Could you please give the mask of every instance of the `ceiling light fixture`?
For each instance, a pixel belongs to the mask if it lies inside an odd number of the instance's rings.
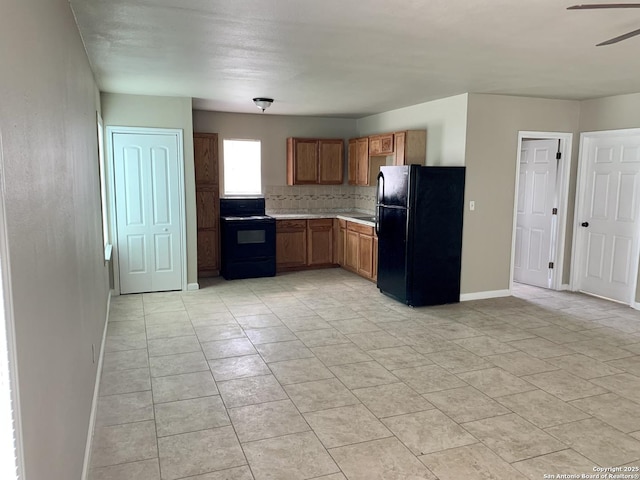
[[[267,108],[271,106],[274,100],[271,98],[255,97],[257,98],[253,98],[253,101],[257,107],[261,109],[263,113]]]

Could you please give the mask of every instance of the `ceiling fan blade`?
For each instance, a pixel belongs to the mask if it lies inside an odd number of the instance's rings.
[[[602,42],[596,45],[597,46],[604,46],[614,44],[627,39],[640,35],[640,29],[638,29],[628,33],[618,36],[604,42]]]
[[[610,4],[583,4],[571,6],[566,9],[569,10],[577,10],[600,9],[609,9],[632,8],[640,8],[640,3],[618,3],[616,4],[612,3]]]

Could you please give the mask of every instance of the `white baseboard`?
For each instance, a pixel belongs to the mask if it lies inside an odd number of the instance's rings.
[[[197,283],[190,283],[188,284],[187,285],[187,291],[190,291],[199,290],[199,284]]]
[[[640,310],[640,303],[638,302],[632,302],[630,306],[634,309],[636,310]]]
[[[560,289],[560,291],[571,291],[571,287],[570,284],[561,284]]]
[[[97,406],[102,369],[103,359],[110,308],[110,303],[112,295],[112,291],[110,291],[107,300],[107,305],[106,316],[100,348],[96,373],[96,378],[92,403],[89,422],[89,426],[85,451],[81,480],[87,480],[88,476],[91,459],[91,455],[92,443],[95,425]]]
[[[503,290],[488,291],[469,293],[460,295],[460,301],[466,301],[486,299],[502,297],[510,296],[511,292],[508,288]]]

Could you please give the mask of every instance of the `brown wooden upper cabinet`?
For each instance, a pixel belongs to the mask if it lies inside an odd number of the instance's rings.
[[[386,165],[402,165],[415,164],[426,165],[426,130],[409,130],[399,132],[375,135],[349,140],[348,161],[349,184],[365,186],[371,186],[376,184],[376,180],[380,167]]]
[[[369,156],[386,155],[393,155],[394,151],[394,133],[384,134],[369,136]]]
[[[426,130],[407,130],[409,131],[397,132],[394,135],[394,165],[409,165],[411,164],[426,165]]]
[[[361,137],[363,138],[351,139],[349,141],[348,176],[348,183],[352,185],[367,185],[369,180],[369,137]]]
[[[287,185],[317,184],[343,184],[344,154],[344,141],[340,139],[325,139],[287,138]]]

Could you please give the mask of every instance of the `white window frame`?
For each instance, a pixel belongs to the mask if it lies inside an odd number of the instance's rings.
[[[222,145],[223,145],[222,152],[222,191],[224,196],[254,196],[263,194],[262,175],[262,141],[258,139],[242,138],[223,138]],[[259,191],[253,192],[228,192],[227,189],[225,173],[226,172],[225,143],[226,141],[233,142],[253,142],[259,144],[260,157],[259,160],[260,166],[258,175],[259,175],[260,186]]]

